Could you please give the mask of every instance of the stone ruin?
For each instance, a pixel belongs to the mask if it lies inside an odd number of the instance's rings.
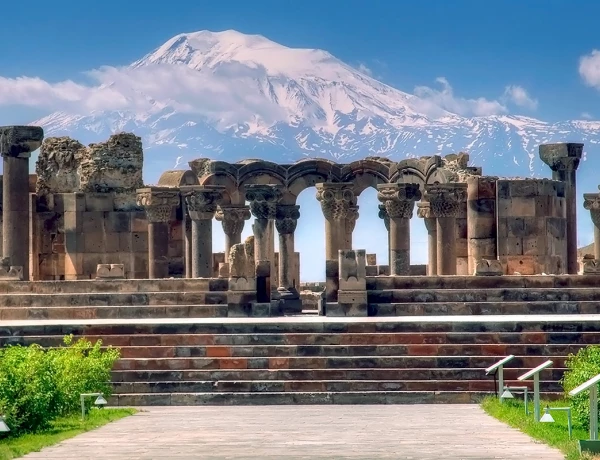
[[[259,160],[247,160],[232,164],[208,159],[190,161],[190,171],[165,171],[157,186],[145,186],[142,179],[143,153],[141,138],[129,133],[114,134],[108,141],[87,146],[67,137],[43,139],[42,128],[32,127],[0,127],[0,147],[4,160],[3,195],[3,252],[7,264],[1,276],[20,276],[27,280],[80,280],[108,276],[113,265],[120,277],[142,279],[176,277],[229,279],[231,292],[244,292],[254,304],[278,305],[276,311],[300,312],[299,254],[294,250],[294,233],[301,211],[295,200],[304,189],[314,186],[326,220],[326,303],[338,302],[340,293],[353,300],[347,308],[362,314],[363,295],[343,288],[341,254],[361,254],[353,248],[352,233],[359,214],[357,198],[368,186],[378,190],[379,214],[389,234],[389,266],[381,266],[360,256],[361,276],[407,276],[418,272],[410,263],[410,223],[415,207],[428,232],[429,259],[426,269],[427,276],[450,275],[492,276],[579,273],[576,249],[576,172],[584,144],[552,144],[540,146],[540,156],[553,170],[553,179],[505,179],[482,175],[481,168],[468,166],[468,154],[425,157],[394,162],[386,158],[372,157],[342,165],[323,159],[304,159],[288,166]],[[212,219],[220,220],[227,239],[223,253],[212,253]],[[600,194],[586,194],[584,204],[596,226],[600,221]],[[596,258],[584,262],[583,272],[595,272],[600,249],[600,231],[596,231]],[[41,146],[35,177],[28,176],[29,153]],[[245,223],[254,214],[253,240],[239,241]],[[279,239],[280,254],[273,252],[276,233]]]

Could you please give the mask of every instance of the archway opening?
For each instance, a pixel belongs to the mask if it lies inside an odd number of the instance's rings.
[[[300,216],[295,233],[295,249],[300,255],[300,281],[303,285],[315,283],[324,283],[325,279],[325,219],[319,202],[316,198],[316,189],[315,186],[307,188],[300,193],[296,200],[296,204],[300,206]]]
[[[368,187],[358,196],[357,201],[359,208],[359,216],[353,233],[352,244],[352,249],[365,249],[367,254],[376,254],[376,259],[377,265],[387,265],[389,261],[388,234],[386,229],[384,220],[379,217],[379,201],[377,197],[377,192],[373,187]]]

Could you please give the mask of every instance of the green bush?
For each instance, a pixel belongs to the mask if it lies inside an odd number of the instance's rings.
[[[56,418],[76,412],[79,408],[79,394],[90,392],[103,392],[107,397],[111,395],[110,373],[115,362],[119,357],[119,350],[114,348],[101,349],[102,342],[98,341],[94,344],[84,339],[73,342],[73,336],[67,336],[64,340],[65,346],[47,350],[37,345],[25,346],[11,346],[0,350],[0,414],[4,415],[13,435],[47,428],[50,422]]]
[[[566,362],[567,371],[565,371],[561,383],[565,392],[567,393],[596,375],[600,374],[600,346],[588,346],[582,349],[575,355],[570,355]],[[589,392],[585,391],[574,397],[569,397],[571,404],[574,423],[585,428],[589,428]]]

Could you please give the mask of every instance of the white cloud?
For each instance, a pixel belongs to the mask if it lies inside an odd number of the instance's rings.
[[[588,112],[582,112],[580,115],[581,118],[584,119],[589,120],[593,120],[594,118],[594,116]]]
[[[589,54],[581,57],[579,63],[579,74],[587,85],[600,90],[600,51],[595,49]]]
[[[513,85],[505,87],[504,97],[509,101],[520,107],[523,107],[528,109],[533,110],[537,109],[538,105],[538,100],[531,98],[527,91],[521,86],[517,85]]]
[[[362,73],[372,77],[373,75],[373,71],[365,64],[361,62],[357,67],[357,70]]]
[[[504,104],[497,100],[489,100],[482,97],[475,99],[470,99],[459,97],[455,95],[452,87],[445,77],[437,77],[436,82],[441,86],[441,90],[424,86],[417,86],[414,90],[414,94],[423,100],[420,108],[430,115],[437,116],[436,111],[440,113],[440,108],[459,115],[466,116],[486,116],[507,113],[508,109]]]

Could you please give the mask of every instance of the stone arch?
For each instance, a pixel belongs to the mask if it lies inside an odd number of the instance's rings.
[[[283,199],[290,202],[285,204],[294,204],[297,197],[306,189],[327,181],[340,182],[341,173],[340,165],[332,161],[318,158],[316,159],[302,159],[290,166],[287,172],[287,192]]]
[[[236,166],[225,162],[211,160],[202,158],[189,162],[189,166],[198,178],[199,185],[210,185],[225,186],[225,193],[223,204],[243,204],[244,200],[239,191],[237,183],[237,170]]]
[[[448,183],[456,180],[456,174],[449,170],[444,168],[443,161],[439,154],[434,156],[408,159],[402,160],[394,165],[390,172],[390,183],[394,182],[415,183],[419,184],[422,191],[426,185],[436,183]]]
[[[366,189],[370,187],[376,189],[379,184],[389,183],[389,177],[390,169],[393,164],[388,158],[372,157],[367,158],[349,163],[343,167],[341,182],[354,182],[354,192],[357,197]]]
[[[157,185],[163,187],[178,187],[186,185],[199,185],[198,177],[193,171],[189,170],[166,170],[160,177]]]

